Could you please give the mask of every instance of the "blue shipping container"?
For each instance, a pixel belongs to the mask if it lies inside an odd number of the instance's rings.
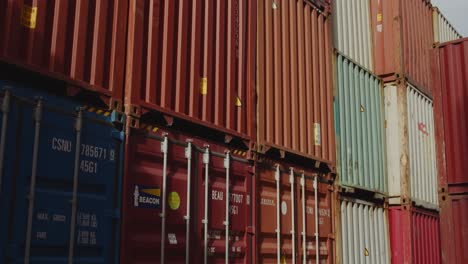
[[[123,133],[113,125],[122,118],[117,113],[83,107],[78,103],[20,87],[6,82],[0,82],[0,103],[2,111],[0,118],[1,131],[0,154],[0,263],[72,263],[114,263],[118,261],[120,210],[121,178],[123,151]]]

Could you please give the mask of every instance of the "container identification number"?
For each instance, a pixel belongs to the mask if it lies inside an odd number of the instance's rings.
[[[107,151],[105,148],[89,145],[85,144],[81,144],[81,155],[87,157],[101,159],[106,159],[107,157]]]

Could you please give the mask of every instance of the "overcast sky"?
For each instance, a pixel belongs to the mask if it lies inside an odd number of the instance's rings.
[[[468,36],[468,23],[467,19],[468,7],[468,0],[432,0],[432,4],[440,9],[444,15],[454,26],[459,33],[466,37]]]

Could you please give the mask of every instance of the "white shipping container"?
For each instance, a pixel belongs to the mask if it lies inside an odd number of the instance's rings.
[[[433,7],[433,19],[434,39],[434,43],[441,43],[450,41],[462,38],[461,34],[459,34],[452,24],[447,20],[437,7]]]
[[[353,201],[343,200],[341,203],[341,253],[341,259],[343,264],[365,264],[382,263],[380,264],[390,263],[390,249],[388,225],[388,214],[384,208],[378,207],[370,203],[362,201]]]
[[[332,14],[333,18],[334,45],[337,50],[353,60],[365,68],[373,72],[372,40],[371,32],[370,7],[370,0],[333,0]]]
[[[408,196],[414,202],[418,205],[428,208],[435,209],[438,203],[437,188],[437,174],[435,148],[433,105],[432,101],[413,86],[408,83],[399,85],[389,84],[384,87],[385,101],[385,107],[387,146],[387,158],[390,204],[398,204],[406,202],[401,200]]]

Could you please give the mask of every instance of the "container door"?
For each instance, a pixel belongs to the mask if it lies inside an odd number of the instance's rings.
[[[261,165],[257,169],[257,173],[259,181],[259,186],[257,202],[259,203],[257,215],[256,214],[259,231],[257,241],[258,245],[258,263],[291,263],[293,254],[291,230],[292,232],[291,208],[292,210],[291,190],[289,180],[289,174],[286,172],[282,172],[278,169],[274,169]]]
[[[45,97],[41,102],[23,97],[19,103],[17,129],[18,133],[17,150],[14,172],[11,178],[10,215],[8,225],[13,226],[9,230],[5,257],[2,261],[8,261],[31,263],[40,263],[65,262],[70,258],[76,263],[92,262],[97,263],[113,263],[116,250],[115,241],[119,239],[117,231],[119,205],[118,192],[120,173],[120,146],[122,142],[108,120],[108,116],[100,116],[82,111],[80,115],[74,112],[75,106],[69,102]]]
[[[297,181],[298,219],[297,217],[299,242],[298,247],[300,263],[313,263],[318,263],[321,261],[327,261],[328,264],[333,258],[332,243],[329,238],[332,233],[332,216],[331,191],[327,184],[317,182],[317,196],[315,195],[314,180],[309,177],[304,177],[303,181],[301,176]],[[317,261],[317,242],[315,233],[318,232],[318,249],[319,261]],[[305,184],[303,189],[302,182]],[[316,208],[317,201],[318,203]]]
[[[211,146],[212,152],[200,154],[198,173],[201,176],[198,181],[198,213],[197,236],[201,238],[197,248],[199,248],[197,256],[196,263],[223,263],[227,260],[231,263],[248,263],[250,256],[250,239],[247,230],[251,222],[251,207],[250,203],[251,197],[251,186],[250,181],[251,171],[248,163],[237,160],[230,154],[222,153],[222,148]],[[203,241],[207,241],[207,247]]]
[[[185,156],[185,147],[171,143],[167,138],[154,138],[141,134],[133,133],[127,137],[126,162],[126,171],[124,179],[125,193],[123,208],[123,227],[122,242],[121,263],[161,263],[161,259],[166,263],[185,263],[186,237],[187,188],[188,166],[188,160]],[[163,199],[165,195],[165,214],[163,219]]]

